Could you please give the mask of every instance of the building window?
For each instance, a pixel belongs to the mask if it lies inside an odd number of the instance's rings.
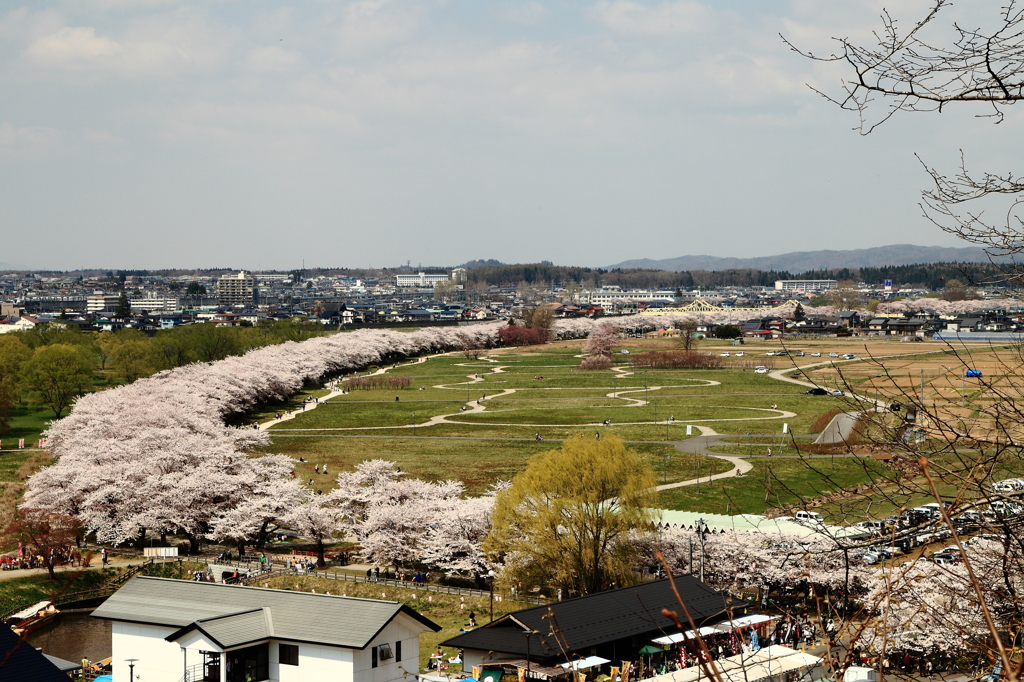
[[[280,664],[285,665],[293,665],[297,666],[299,663],[299,646],[286,644],[281,643],[279,646],[279,654]]]
[[[378,652],[377,647],[371,647],[371,667],[374,668],[378,667]]]
[[[260,681],[269,679],[269,644],[264,643],[258,645],[225,653],[227,664],[226,678],[227,682],[241,682]]]
[[[395,648],[395,662],[402,662],[402,642],[400,641],[396,641]]]

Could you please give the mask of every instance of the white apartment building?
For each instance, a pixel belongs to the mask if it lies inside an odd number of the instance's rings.
[[[147,311],[151,313],[173,312],[180,308],[178,297],[160,295],[155,292],[148,292],[148,293],[129,298],[131,306],[133,311]]]
[[[595,305],[608,305],[616,303],[625,303],[635,301],[648,301],[657,300],[674,301],[674,291],[627,290],[607,289],[582,291],[578,298],[580,303]]]
[[[821,292],[830,290],[836,287],[838,281],[834,280],[777,280],[774,287],[776,291],[811,292]]]
[[[396,276],[396,286],[401,287],[414,287],[423,288],[432,287],[439,283],[450,281],[449,274],[426,274],[422,271],[418,273],[406,275],[402,274]]]
[[[252,274],[244,270],[235,274],[222,276],[218,281],[217,287],[219,304],[226,306],[241,306],[254,304],[254,289],[256,285],[256,281]]]
[[[87,297],[86,304],[86,313],[96,313],[104,311],[112,311],[116,310],[120,298],[120,294],[109,294],[97,293]]]

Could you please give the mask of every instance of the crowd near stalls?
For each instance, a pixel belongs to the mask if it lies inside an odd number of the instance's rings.
[[[587,679],[648,679],[699,669],[702,664],[746,660],[750,663],[760,651],[759,663],[778,658],[776,642],[792,644],[802,636],[797,621],[756,614],[743,615],[729,604],[725,595],[691,576],[680,576],[674,581],[696,627],[684,626],[670,612],[687,619],[667,578],[514,612],[476,629],[469,630],[442,643],[460,651],[464,671],[471,671],[475,679],[496,679],[505,673],[518,674],[527,679],[569,679],[574,673]],[[816,657],[807,657],[798,668],[810,668],[820,663]]]

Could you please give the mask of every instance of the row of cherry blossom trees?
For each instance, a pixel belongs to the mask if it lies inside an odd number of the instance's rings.
[[[493,344],[499,324],[460,328],[424,329],[409,333],[389,331],[359,331],[267,347],[211,363],[196,363],[157,374],[122,387],[80,397],[67,417],[52,424],[46,436],[56,463],[29,478],[24,505],[75,517],[102,542],[118,543],[145,538],[146,529],[185,532],[194,547],[206,536],[237,539],[266,533],[273,517],[313,504],[301,487],[283,481],[294,464],[287,456],[257,454],[270,441],[263,431],[225,426],[224,418],[264,402],[283,400],[308,382],[419,354]]]
[[[495,495],[508,484],[499,481],[482,497],[466,497],[464,483],[452,480],[430,482],[406,476],[393,462],[382,460],[366,460],[356,465],[354,471],[340,473],[337,477],[338,487],[326,495],[309,494],[308,499],[283,516],[281,521],[315,542],[321,564],[324,560],[324,544],[332,538],[349,537],[360,543],[364,557],[372,563],[387,566],[423,566],[452,575],[475,576],[485,574],[489,568],[480,547],[489,530]]]

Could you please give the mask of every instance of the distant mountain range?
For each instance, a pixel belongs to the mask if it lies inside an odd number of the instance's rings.
[[[899,244],[888,246],[850,250],[825,250],[787,253],[778,255],[747,258],[734,258],[703,255],[691,255],[665,259],[635,259],[604,267],[604,269],[623,269],[636,268],[675,271],[718,271],[732,269],[750,269],[784,271],[798,273],[812,270],[873,267],[949,262],[988,262],[989,258],[982,249],[975,247],[961,248]]]

